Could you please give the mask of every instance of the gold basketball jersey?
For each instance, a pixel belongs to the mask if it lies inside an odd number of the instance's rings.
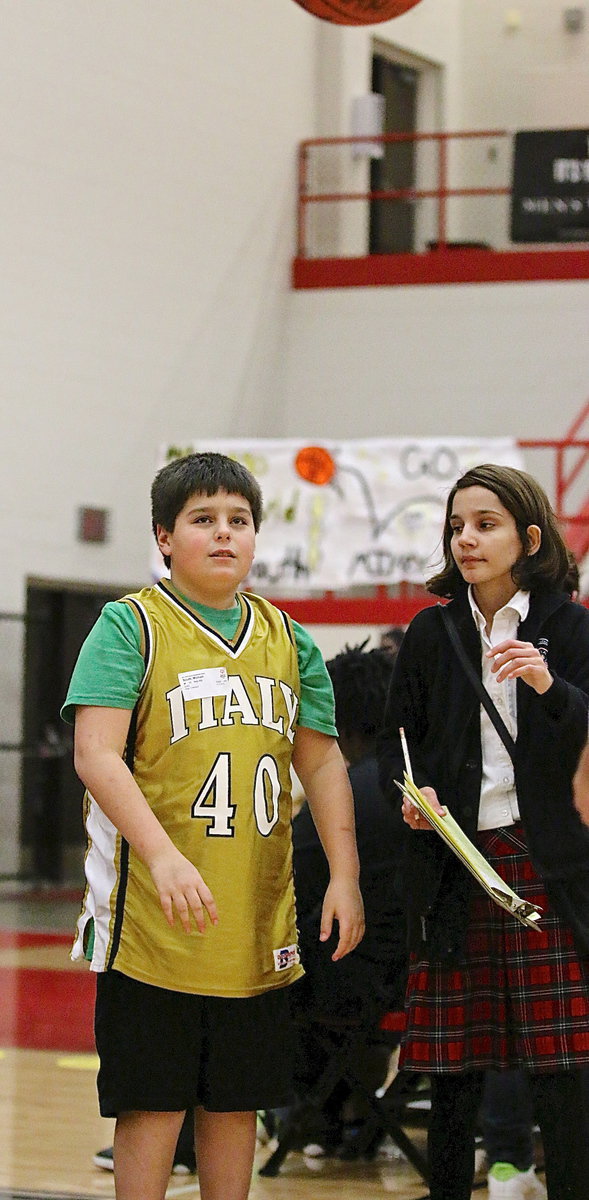
[[[240,593],[241,618],[234,638],[229,642],[182,600],[169,582],[163,581],[121,601],[130,604],[140,620],[145,648],[146,671],[130,730],[127,760],[140,789],[176,847],[195,865],[217,900],[219,925],[185,934],[176,915],[173,929],[167,923],[148,870],[88,795],[86,803],[86,822],[89,844],[86,862],[88,885],[84,909],[78,925],[80,943],[88,917],[94,918],[93,970],[113,968],[143,982],[179,991],[221,996],[248,996],[290,983],[302,973],[298,955],[292,867],[290,766],[298,711],[300,688],[296,645],[288,617],[263,598]]]

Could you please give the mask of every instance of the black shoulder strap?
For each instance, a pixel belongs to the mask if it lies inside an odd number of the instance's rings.
[[[492,723],[513,761],[515,756],[516,744],[496,707],[478,675],[475,671],[466,653],[454,624],[445,605],[438,604],[440,614],[458,658],[470,682],[474,688]]]

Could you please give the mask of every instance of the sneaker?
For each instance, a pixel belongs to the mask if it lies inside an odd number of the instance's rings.
[[[377,1160],[389,1162],[396,1162],[407,1161],[405,1155],[399,1147],[389,1135],[386,1135],[378,1145],[375,1156]]]
[[[477,1144],[475,1147],[475,1175],[474,1177],[476,1181],[486,1179],[489,1169],[489,1165],[486,1153],[482,1145]]]
[[[264,1116],[259,1111],[256,1115],[256,1142],[258,1146],[266,1146],[270,1140],[271,1133]]]
[[[305,1158],[316,1159],[326,1158],[327,1154],[327,1150],[321,1143],[315,1142],[310,1142],[303,1146],[302,1154]]]
[[[184,1176],[191,1175],[196,1173],[196,1161],[194,1157],[191,1157],[191,1161],[187,1162],[182,1159],[175,1158],[172,1167],[172,1175],[177,1176]]]
[[[92,1161],[94,1165],[104,1170],[114,1171],[113,1150],[111,1146],[96,1153],[93,1157]]]
[[[541,1200],[546,1198],[547,1194],[543,1185],[536,1175],[534,1165],[525,1171],[521,1171],[509,1163],[500,1162],[493,1164],[489,1171],[487,1179],[489,1200]]]
[[[113,1149],[111,1146],[96,1153],[93,1157],[92,1161],[94,1165],[104,1170],[114,1171]],[[194,1159],[190,1164],[175,1158],[172,1169],[172,1175],[179,1176],[187,1176],[196,1172],[196,1164]]]

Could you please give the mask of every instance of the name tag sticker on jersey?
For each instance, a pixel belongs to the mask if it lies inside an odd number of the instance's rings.
[[[297,944],[289,946],[273,951],[275,966],[275,971],[283,971],[297,964],[300,962]]]
[[[230,685],[228,679],[226,667],[214,667],[178,673],[178,677],[182,695],[186,701],[219,695],[227,695]]]

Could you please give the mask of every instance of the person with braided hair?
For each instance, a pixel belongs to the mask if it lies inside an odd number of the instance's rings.
[[[334,692],[339,745],[346,762],[353,795],[362,887],[367,918],[364,940],[345,960],[333,964],[328,943],[319,943],[316,934],[327,863],[308,807],[305,803],[293,821],[293,849],[298,922],[302,957],[307,974],[298,991],[307,990],[314,1007],[323,1005],[331,1014],[358,1013],[360,1009],[391,1006],[403,996],[406,934],[405,922],[395,883],[400,855],[399,838],[394,829],[390,805],[385,802],[379,785],[375,749],[376,736],[381,723],[393,665],[391,655],[381,649],[368,649],[367,642],[345,649],[326,663]]]
[[[393,812],[381,793],[375,754],[376,736],[381,723],[395,658],[382,648],[367,649],[368,639],[360,645],[346,648],[326,663],[333,688],[339,745],[347,764],[354,803],[360,874],[366,917],[366,932],[362,943],[344,959],[333,962],[334,936],[327,942],[318,942],[321,902],[328,865],[306,802],[293,821],[293,850],[299,943],[306,976],[293,987],[294,1008],[302,1015],[294,1085],[304,1095],[322,1066],[321,1052],[304,1018],[310,1013],[343,1026],[349,1019],[362,1023],[370,1030],[382,1012],[402,1007],[407,974],[406,922],[395,884],[401,850]],[[332,1096],[328,1110],[324,1110],[325,1127],[314,1132],[313,1139],[323,1150],[335,1149],[341,1141],[342,1129],[340,1110],[344,1097],[342,1093]],[[374,1088],[383,1081],[388,1061],[375,1054],[367,1069],[375,1073]],[[354,1147],[347,1146],[349,1157]]]

